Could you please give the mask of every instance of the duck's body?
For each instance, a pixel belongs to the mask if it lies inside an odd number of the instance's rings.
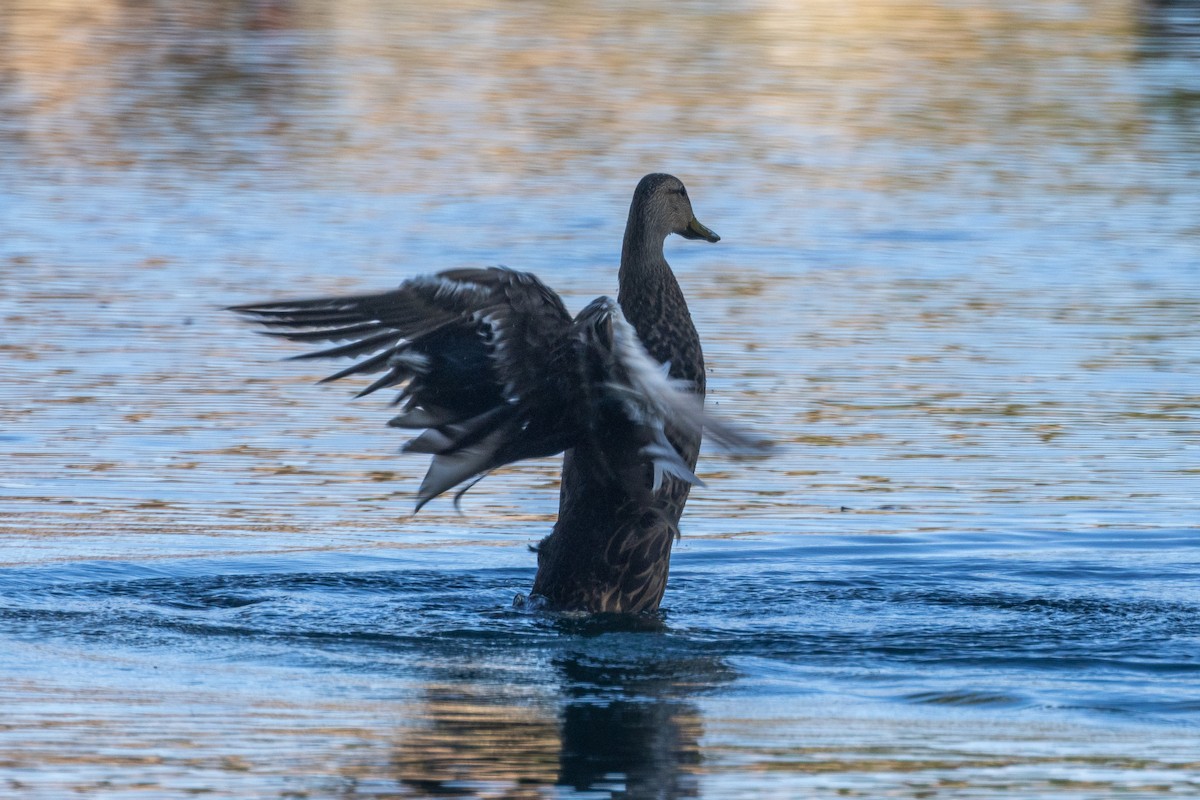
[[[532,591],[556,608],[600,612],[637,612],[657,609],[665,589],[671,548],[689,492],[704,426],[725,446],[753,446],[736,432],[702,416],[705,376],[700,341],[678,283],[663,256],[663,241],[671,232],[715,242],[720,238],[696,221],[682,183],[670,175],[651,174],[638,184],[630,210],[620,266],[618,304],[600,297],[572,320],[559,298],[533,276],[504,269],[460,270],[412,280],[385,294],[235,307],[266,325],[292,329],[278,334],[298,340],[351,341],[347,344],[303,357],[373,355],[325,380],[360,372],[388,371],[361,394],[403,383],[404,412],[389,424],[427,430],[404,448],[435,456],[418,495],[418,507],[444,491],[512,461],[565,451],[558,522],[538,548],[539,567]]]
[[[692,483],[667,477],[649,504],[631,500],[620,486],[587,468],[601,459],[585,446],[565,453],[558,520],[552,533],[538,547],[539,567],[532,592],[557,606],[607,612],[635,612],[657,609],[665,590],[671,550]],[[665,236],[644,217],[643,206],[670,176],[647,175],[634,194],[624,239],[619,277],[618,305],[652,359],[669,367],[669,377],[687,384],[702,401],[706,390],[704,360],[700,341],[680,285],[662,253]],[[682,430],[668,423],[665,435],[690,469],[694,471],[701,442],[701,430]]]

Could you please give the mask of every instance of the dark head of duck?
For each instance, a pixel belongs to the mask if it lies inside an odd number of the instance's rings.
[[[663,173],[652,173],[643,177],[635,189],[629,213],[623,250],[623,266],[632,260],[644,260],[656,253],[661,260],[661,243],[669,234],[674,233],[689,239],[700,239],[715,243],[721,238],[696,218],[685,186],[677,177]]]

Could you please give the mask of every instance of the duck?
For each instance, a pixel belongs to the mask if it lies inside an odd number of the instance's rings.
[[[297,342],[335,344],[292,359],[351,358],[354,362],[320,382],[368,374],[379,375],[355,397],[394,387],[400,390],[392,402],[401,411],[386,424],[419,432],[402,450],[432,457],[417,494],[416,510],[453,488],[456,507],[463,494],[494,469],[522,460],[563,454],[558,517],[552,531],[535,546],[537,569],[529,600],[538,607],[593,614],[636,614],[658,612],[667,584],[671,552],[691,488],[702,484],[695,472],[702,436],[738,456],[762,455],[771,443],[705,412],[706,374],[701,342],[679,282],[664,257],[664,242],[671,234],[715,244],[721,238],[697,220],[685,185],[675,176],[657,172],[643,177],[633,192],[621,251],[617,298],[598,297],[573,317],[559,296],[534,275],[502,267],[463,268],[410,278],[394,289],[380,293],[244,304],[229,309],[265,327],[263,332]]]

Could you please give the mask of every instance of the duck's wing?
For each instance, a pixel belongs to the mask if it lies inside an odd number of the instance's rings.
[[[645,464],[653,464],[656,488],[664,473],[699,482],[663,433],[666,421],[685,430],[703,428],[724,446],[753,448],[754,443],[729,427],[705,418],[698,397],[665,377],[665,370],[646,353],[615,302],[600,297],[572,321],[560,298],[533,275],[500,268],[456,270],[408,280],[393,291],[377,294],[244,305],[231,308],[268,328],[266,333],[302,342],[330,341],[336,346],[292,358],[352,357],[356,362],[324,379],[322,383],[361,373],[383,373],[356,396],[362,396],[386,387],[401,387],[395,403],[404,405],[390,426],[425,430],[406,444],[404,450],[434,456],[418,493],[417,509],[441,493],[499,467],[526,458],[552,455],[585,442],[599,444],[606,469],[633,484],[644,484]]]
[[[698,440],[702,433],[721,448],[744,457],[762,456],[772,447],[770,442],[705,413],[702,399],[688,382],[669,378],[668,367],[651,357],[616,302],[604,296],[590,303],[574,320],[572,335],[577,343],[582,378],[577,385],[583,396],[581,405],[590,411],[583,417],[587,428],[579,436],[588,438],[590,452],[606,460],[607,464],[595,465],[623,483],[630,495],[657,491],[664,475],[702,485],[685,460],[668,439],[667,429]],[[652,482],[646,487],[643,464],[652,465]]]
[[[395,427],[426,430],[406,445],[404,451],[433,454],[432,463],[419,491],[417,507],[463,481],[522,458],[555,454],[566,447],[565,428],[558,415],[546,412],[557,404],[563,372],[557,362],[571,357],[569,335],[572,320],[559,297],[534,276],[502,268],[456,270],[410,279],[393,291],[375,294],[241,305],[230,309],[268,327],[266,333],[302,342],[343,342],[333,347],[293,357],[298,359],[352,357],[356,362],[322,380],[327,382],[362,373],[384,373],[356,396],[395,386],[402,388],[394,403],[403,404],[401,413],[388,423]]]

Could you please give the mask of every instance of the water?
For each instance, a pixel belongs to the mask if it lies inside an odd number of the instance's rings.
[[[1200,132],[1200,17],[1189,2],[936,2],[686,3],[649,15],[626,3],[486,5],[448,2],[435,13],[387,3],[16,3],[0,7],[0,695],[0,793],[15,797],[1013,797],[1109,798],[1200,795]],[[556,510],[556,462],[527,463],[489,478],[465,497],[462,516],[443,500],[409,516],[423,460],[400,456],[383,400],[348,401],[351,387],[313,387],[322,365],[278,362],[295,349],[260,338],[220,308],[238,302],[383,288],[431,270],[500,263],[538,272],[576,309],[614,287],[618,245],[632,185],[651,169],[680,174],[718,245],[673,240],[668,249],[704,339],[717,411],[768,432],[782,444],[779,457],[750,465],[705,452],[659,619],[568,618],[513,609]]]

